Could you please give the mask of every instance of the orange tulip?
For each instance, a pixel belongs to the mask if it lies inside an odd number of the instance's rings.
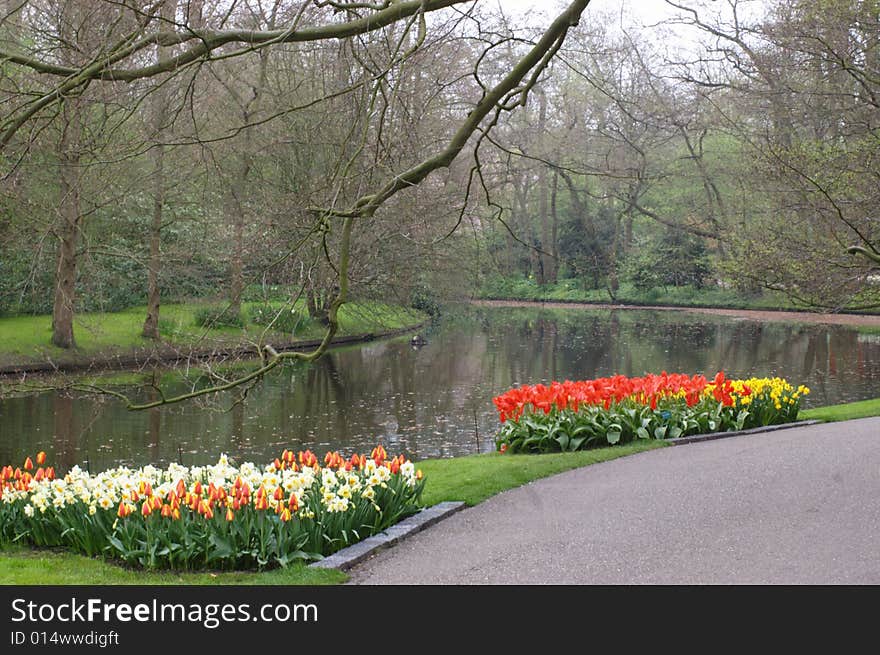
[[[273,462],[273,464],[275,468],[275,470],[282,470],[282,466],[281,462],[277,457]]]
[[[150,502],[146,500],[143,504],[141,512],[144,517],[148,516],[152,513],[153,509]]]
[[[30,457],[27,457],[24,463],[24,468],[27,472],[28,471],[34,468],[33,462]]]
[[[254,507],[257,510],[267,510],[269,506],[267,497],[264,495],[255,500]]]
[[[46,471],[46,475],[47,479],[52,480],[56,479],[55,478],[55,471],[54,467],[47,467]]]
[[[387,457],[387,453],[384,448],[380,444],[372,450],[371,454],[371,458],[375,461],[378,466],[382,465]]]
[[[417,470],[416,475],[416,479],[420,480],[423,478],[423,474],[421,470]]]
[[[179,509],[176,508],[172,510],[172,519],[174,520],[178,520],[182,517],[181,516]]]
[[[168,518],[172,516],[173,509],[171,505],[166,504],[161,507],[161,516],[164,518]]]
[[[118,518],[124,518],[130,515],[133,510],[133,506],[126,504],[124,500],[120,502],[117,513]]]
[[[234,518],[234,514],[231,508],[227,508],[226,515],[225,517],[228,522],[233,520]]]
[[[38,468],[34,476],[34,480],[39,482],[43,479],[44,475],[44,469],[42,468]]]
[[[46,458],[46,454],[44,451],[40,451],[36,456],[36,462],[38,466],[43,466],[41,465],[45,464]]]
[[[291,510],[292,511],[297,511],[299,507],[298,502],[298,501],[295,495],[291,495],[288,502],[288,506]]]
[[[187,493],[185,485],[183,479],[180,479],[176,486],[176,493],[179,498],[183,498]]]
[[[193,489],[193,493],[198,496],[201,496],[202,492],[202,486],[200,481],[197,481],[194,486]]]
[[[22,472],[20,468],[16,467],[15,471],[14,472],[13,477],[15,480],[19,480],[22,476]]]
[[[291,517],[291,513],[289,509],[285,508],[280,514],[280,518],[282,522],[286,522],[290,521]]]
[[[277,501],[282,499],[283,497],[283,491],[282,487],[278,486],[273,494],[273,498]]]

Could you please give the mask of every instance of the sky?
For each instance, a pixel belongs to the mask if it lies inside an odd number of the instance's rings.
[[[675,10],[667,5],[663,0],[592,0],[587,8],[587,12],[604,12],[619,14],[622,10],[624,18],[649,24],[653,24],[671,16]],[[495,0],[501,3],[505,11],[526,12],[545,12],[549,9],[551,11],[563,3],[544,0]]]

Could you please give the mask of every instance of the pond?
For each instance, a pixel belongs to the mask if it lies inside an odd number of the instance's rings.
[[[237,459],[264,463],[286,448],[311,449],[321,455],[328,449],[365,452],[377,443],[415,459],[458,456],[492,450],[498,420],[491,398],[514,385],[620,374],[635,375],[659,371],[712,374],[723,369],[729,377],[778,375],[813,389],[805,406],[817,406],[880,396],[880,337],[846,327],[754,321],[679,312],[628,310],[509,308],[466,308],[439,321],[424,333],[428,344],[414,349],[408,337],[337,350],[312,365],[292,365],[275,372],[251,391],[244,404],[233,404],[228,396],[209,405],[188,403],[141,412],[127,412],[117,401],[50,393],[0,400],[0,463],[17,462],[42,448],[62,471],[77,463],[94,471],[118,464],[137,465],[178,461],[188,465],[214,462],[221,451]]]

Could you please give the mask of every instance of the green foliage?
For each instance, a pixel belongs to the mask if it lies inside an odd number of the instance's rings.
[[[252,323],[269,328],[271,331],[293,335],[300,333],[310,325],[310,319],[305,313],[295,306],[291,307],[289,304],[281,305],[275,305],[267,303],[252,305],[248,310]]]
[[[633,247],[623,266],[624,278],[630,281],[637,290],[644,292],[659,286],[690,287],[701,289],[712,272],[704,240],[681,230],[667,229],[657,241],[645,239],[638,241]]]
[[[225,327],[242,328],[246,326],[246,321],[241,313],[234,313],[227,304],[219,306],[212,306],[202,307],[196,310],[194,316],[194,323],[198,326],[210,328],[218,328]]]
[[[432,288],[423,284],[419,284],[413,290],[411,296],[410,306],[415,309],[423,312],[432,317],[440,316],[441,312],[441,304],[437,296]]]
[[[264,303],[275,302],[284,302],[289,301],[292,293],[295,293],[295,289],[288,285],[278,284],[251,284],[246,286],[242,294],[242,300],[248,302],[260,302]]]
[[[791,301],[778,292],[766,291],[750,294],[731,288],[708,286],[698,289],[690,286],[676,287],[655,287],[645,290],[637,288],[630,280],[621,284],[615,298],[616,303],[632,305],[661,305],[691,307],[707,307],[753,309],[796,309]],[[486,277],[477,292],[479,298],[536,301],[554,301],[592,303],[608,303],[610,299],[606,289],[583,289],[578,279],[561,279],[555,284],[539,286],[534,281],[522,278],[506,278],[499,275]]]
[[[753,397],[750,403],[726,405],[707,395],[694,405],[687,405],[683,399],[668,398],[660,401],[655,408],[629,400],[611,403],[607,408],[600,405],[582,405],[578,410],[553,408],[547,413],[538,411],[526,412],[516,420],[509,418],[502,425],[496,438],[496,447],[514,453],[568,452],[610,445],[623,444],[642,439],[672,439],[692,435],[741,430],[797,421],[799,402],[796,398],[791,402],[785,397],[778,409],[771,400],[769,390]]]

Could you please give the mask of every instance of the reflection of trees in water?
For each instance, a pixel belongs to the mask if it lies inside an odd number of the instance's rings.
[[[53,414],[53,450],[55,466],[61,471],[70,469],[76,463],[77,431],[74,424],[73,400],[69,395],[62,393],[55,393],[52,404]]]

